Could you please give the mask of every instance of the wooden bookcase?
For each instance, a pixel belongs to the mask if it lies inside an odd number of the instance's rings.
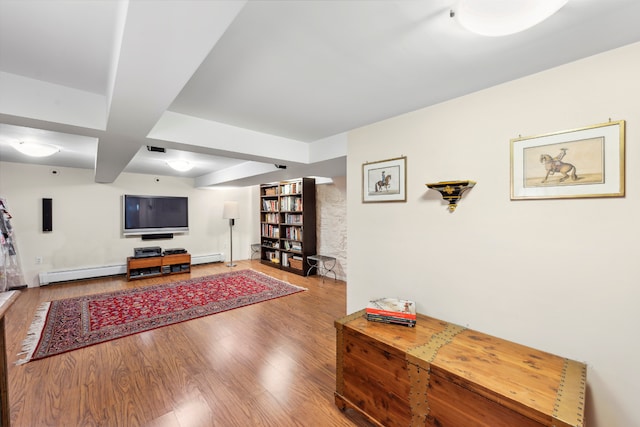
[[[260,185],[260,207],[261,244],[260,257],[261,263],[301,275],[306,275],[310,268],[307,262],[307,257],[316,254],[316,203],[315,178],[302,178],[291,180]]]
[[[182,273],[186,273],[190,272],[191,254],[176,254],[152,257],[147,257],[139,258],[131,257],[127,258],[127,280],[131,280],[161,275]]]

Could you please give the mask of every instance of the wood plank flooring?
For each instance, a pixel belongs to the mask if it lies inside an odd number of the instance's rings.
[[[334,405],[335,375],[335,330],[332,321],[345,315],[346,282],[293,275],[249,260],[237,262],[235,269],[252,268],[293,284],[305,287],[308,291],[138,334],[17,366],[13,365],[38,305],[45,301],[162,283],[229,271],[223,262],[193,267],[190,273],[127,282],[124,276],[120,276],[44,286],[24,291],[6,314],[6,340],[9,365],[9,394],[12,426],[144,426],[163,427],[248,426],[372,426],[363,417],[351,411],[342,412]]]

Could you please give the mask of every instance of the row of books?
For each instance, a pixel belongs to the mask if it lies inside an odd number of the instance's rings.
[[[302,225],[303,221],[302,218],[302,214],[295,214],[287,213],[283,215],[285,225],[286,224],[295,225]],[[280,224],[280,213],[263,213],[263,222],[275,224]]]
[[[279,238],[280,234],[279,232],[279,228],[280,227],[269,224],[262,224],[261,227],[261,234],[263,237],[278,238]]]
[[[265,199],[263,200],[262,201],[262,209],[263,211],[276,212],[278,211],[278,207],[277,200],[271,200]]]
[[[284,223],[289,224],[301,224],[303,223],[302,214],[295,214],[285,213],[284,216]]]
[[[302,252],[302,243],[300,242],[296,242],[285,240],[284,243],[284,249],[293,251]]]
[[[278,224],[280,221],[280,214],[276,213],[265,213],[263,217],[263,222],[271,223],[274,224]]]
[[[369,301],[365,311],[366,319],[370,321],[403,325],[410,327],[416,326],[416,311],[414,301],[394,298],[380,298]]]
[[[295,194],[300,192],[297,181],[293,183],[285,184],[280,186],[280,193],[283,194]]]
[[[303,234],[302,229],[297,227],[286,227],[285,230],[285,237],[286,239],[297,240],[302,240]]]
[[[301,197],[295,197],[287,196],[289,197],[284,197],[280,199],[280,205],[281,211],[299,211],[299,212],[303,211],[303,202]]]
[[[276,196],[279,194],[285,195],[290,194],[299,194],[301,191],[301,186],[299,182],[295,182],[284,184],[279,186],[279,193],[277,187],[267,187],[263,188],[262,196]]]

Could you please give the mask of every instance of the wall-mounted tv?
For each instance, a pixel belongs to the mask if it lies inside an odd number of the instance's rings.
[[[161,233],[183,233],[189,231],[188,224],[188,197],[124,195],[122,204],[123,208],[123,235],[145,235]]]

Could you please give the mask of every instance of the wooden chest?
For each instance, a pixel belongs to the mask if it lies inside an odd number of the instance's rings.
[[[336,405],[341,409],[352,408],[364,415],[377,425],[393,427],[399,426],[476,427],[584,427],[584,407],[586,384],[586,368],[584,364],[419,314],[414,328],[366,321],[363,310],[336,321],[337,343]]]

